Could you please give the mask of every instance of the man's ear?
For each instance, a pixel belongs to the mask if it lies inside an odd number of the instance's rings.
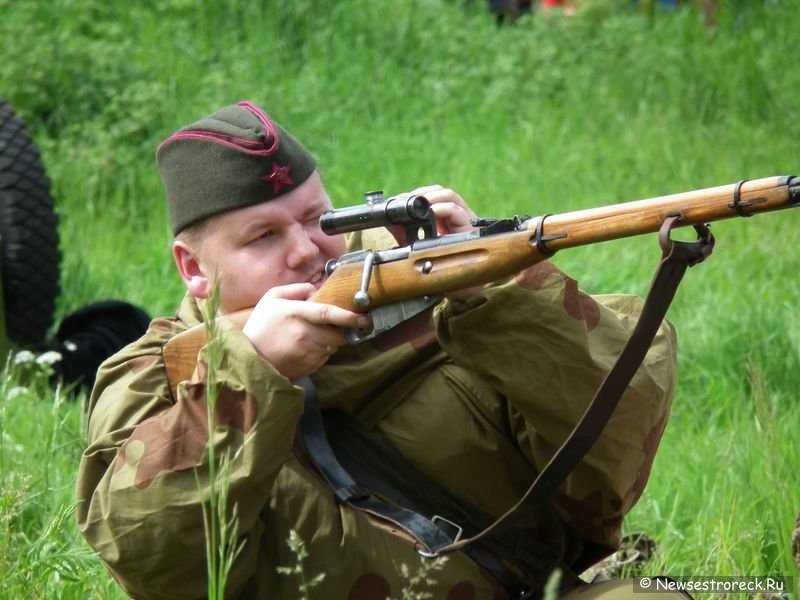
[[[181,240],[174,240],[172,248],[175,262],[180,275],[184,282],[187,289],[191,295],[197,298],[204,299],[210,295],[211,289],[211,283],[209,278],[205,273],[205,269],[201,262],[198,253],[192,246]]]

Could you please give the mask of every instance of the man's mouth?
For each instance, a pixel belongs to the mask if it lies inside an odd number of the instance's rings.
[[[308,281],[310,283],[314,285],[318,289],[320,288],[324,280],[325,276],[324,269],[315,273]]]

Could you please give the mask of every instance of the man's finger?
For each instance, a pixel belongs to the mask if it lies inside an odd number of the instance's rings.
[[[422,196],[444,189],[441,185],[428,185],[414,189],[410,193],[414,195],[418,195]]]
[[[460,208],[470,213],[473,213],[471,209],[463,198],[451,190],[444,190],[444,189],[437,192],[429,193],[426,197],[433,208],[438,206],[449,205]]]
[[[273,287],[264,296],[265,298],[295,300],[307,300],[317,289],[310,283],[296,283]]]
[[[364,328],[370,326],[370,320],[368,316],[361,314],[352,312],[343,308],[330,304],[309,302],[298,307],[301,312],[302,318],[315,325],[330,325],[347,328]]]

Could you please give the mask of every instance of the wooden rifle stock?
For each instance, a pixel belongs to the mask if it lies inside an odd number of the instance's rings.
[[[657,232],[667,217],[679,216],[681,225],[686,226],[783,209],[800,204],[800,177],[783,177],[767,178],[601,207],[533,218],[525,222],[522,229],[449,242],[457,236],[441,236],[439,244],[420,244],[421,248],[409,247],[395,259],[375,263],[368,287],[370,305],[365,309],[354,302],[355,293],[361,288],[365,260],[342,261],[310,300],[336,305],[359,313],[406,299],[440,294],[502,279],[543,260],[558,250]],[[205,326],[199,325],[178,334],[166,342],[162,350],[170,386],[174,395],[178,382],[191,378],[196,365],[198,351],[207,341]],[[242,329],[252,310],[246,310],[222,317]]]

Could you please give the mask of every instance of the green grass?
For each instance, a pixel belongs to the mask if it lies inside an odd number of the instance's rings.
[[[718,29],[708,32],[690,9],[646,18],[630,10],[627,0],[599,2],[569,20],[543,14],[500,29],[477,0],[467,7],[460,0],[248,2],[233,0],[222,5],[181,1],[120,2],[0,0],[0,92],[27,122],[43,154],[58,205],[64,258],[59,316],[94,300],[115,297],[137,303],[154,315],[173,313],[183,288],[169,260],[169,236],[154,159],[155,145],[175,128],[228,103],[247,98],[261,104],[315,153],[336,205],[359,203],[363,191],[382,188],[391,194],[434,181],[457,189],[484,216],[557,212],[800,171],[796,21],[800,0],[723,3]],[[645,495],[626,528],[645,531],[660,543],[650,572],[711,575],[797,574],[788,545],[794,519],[800,509],[799,448],[800,333],[797,241],[800,213],[790,211],[714,225],[718,248],[707,263],[691,269],[670,313],[681,338],[680,381],[670,422]],[[0,400],[0,477],[4,483],[0,506],[0,588],[16,597],[110,597],[115,586],[80,540],[72,519],[72,490],[84,433],[80,402],[40,387],[10,399],[8,391],[25,383],[8,373]],[[563,252],[554,259],[590,292],[645,292],[659,253],[655,239],[651,236]]]

